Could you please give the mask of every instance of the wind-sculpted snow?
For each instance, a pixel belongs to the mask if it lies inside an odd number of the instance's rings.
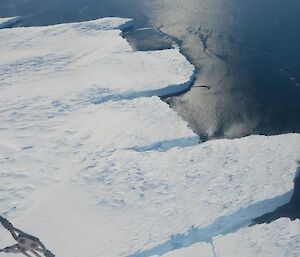
[[[99,256],[108,257],[142,257],[169,254],[174,250],[186,247],[198,248],[200,242],[205,257],[215,250],[210,241],[216,236],[233,232],[250,223],[251,219],[270,211],[289,201],[300,155],[300,135],[292,134],[273,137],[253,136],[237,140],[219,140],[199,144],[200,140],[166,103],[156,97],[186,89],[193,79],[194,68],[176,49],[159,51],[135,52],[120,35],[121,31],[117,29],[132,25],[132,21],[127,19],[105,19],[96,21],[32,28],[18,28],[0,31],[0,92],[0,212],[6,215],[18,227],[40,237],[57,256],[72,257],[76,256],[89,257]],[[0,229],[1,244],[6,242],[6,233]]]

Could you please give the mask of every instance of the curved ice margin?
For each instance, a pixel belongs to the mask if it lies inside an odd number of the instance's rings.
[[[127,19],[127,21],[115,28],[123,31],[125,31],[132,28],[134,25],[134,20],[132,19]]]
[[[128,93],[120,94],[111,94],[99,97],[100,98],[94,99],[91,101],[95,104],[101,104],[110,101],[131,100],[135,98],[144,97],[153,97],[151,96],[165,97],[176,94],[180,94],[181,92],[185,92],[190,89],[190,88],[193,84],[195,80],[196,74],[196,70],[195,67],[188,81],[185,82],[180,84],[169,85],[158,89],[148,90],[137,92],[138,91]]]
[[[22,21],[22,18],[18,16],[14,17],[8,18],[0,18],[0,29],[9,28],[9,27],[14,25]]]
[[[180,84],[171,85],[158,89],[151,90],[147,91],[143,91],[125,95],[125,98],[130,99],[132,99],[138,97],[150,97],[152,96],[165,97],[169,95],[178,94],[181,92],[184,92],[190,88],[193,83],[195,79],[196,70],[195,67],[188,81],[185,82]]]
[[[188,62],[192,65],[194,69],[188,81],[185,82],[180,84],[171,85],[164,87],[160,89],[145,91],[138,92],[121,95],[117,95],[113,96],[113,94],[109,100],[114,100],[133,99],[139,97],[152,97],[150,96],[166,97],[174,95],[177,95],[185,92],[188,91],[193,84],[196,78],[196,68],[179,49],[180,54],[184,56]],[[134,27],[134,20],[129,18],[126,22],[115,28],[122,30],[121,36],[126,30],[129,30]],[[154,29],[149,27],[150,28],[141,28],[137,30],[143,30]],[[95,102],[96,104],[98,103],[102,103],[102,101],[100,100]],[[159,51],[164,51],[162,50],[156,50]]]

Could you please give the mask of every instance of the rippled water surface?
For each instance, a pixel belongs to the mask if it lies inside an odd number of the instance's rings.
[[[168,102],[184,119],[188,121],[193,130],[205,138],[228,137],[239,137],[250,134],[275,134],[300,131],[300,14],[300,0],[253,0],[249,1],[233,0],[113,0],[1,0],[0,7],[0,16],[20,15],[24,16],[24,25],[44,25],[65,22],[87,20],[105,16],[114,16],[131,17],[136,20],[137,27],[145,27],[152,26],[169,35],[180,39],[182,51],[198,69],[197,78],[194,85],[190,91],[180,96],[168,98]]]

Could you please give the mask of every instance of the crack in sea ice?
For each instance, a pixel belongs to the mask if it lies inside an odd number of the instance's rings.
[[[289,202],[293,194],[294,190],[292,190],[284,194],[276,197],[252,204],[246,207],[241,208],[235,212],[226,216],[222,216],[216,219],[215,221],[208,225],[203,227],[198,227],[192,226],[187,232],[180,234],[172,234],[167,241],[164,242],[149,249],[140,250],[126,257],[148,257],[157,255],[160,256],[172,251],[175,250],[191,246],[197,243],[211,243],[214,237],[221,235],[225,235],[236,232],[240,229],[251,225],[252,220],[256,217],[263,214],[273,210],[280,206]],[[298,166],[296,177],[298,177],[299,168]],[[217,257],[216,253],[214,251],[214,257]]]
[[[197,136],[193,136],[195,137],[186,137],[178,138],[156,142],[152,144],[143,146],[136,147],[132,150],[139,152],[154,151],[165,152],[173,148],[179,147],[177,148],[183,148],[187,147],[194,146],[200,143],[199,137]]]

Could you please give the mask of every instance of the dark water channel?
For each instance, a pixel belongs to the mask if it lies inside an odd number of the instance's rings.
[[[251,134],[261,134],[270,135],[300,131],[300,0],[294,0],[184,0],[42,0],[0,0],[0,16],[4,17],[19,15],[23,17],[23,26],[46,25],[67,22],[88,20],[108,16],[129,17],[135,19],[137,30],[128,32],[126,38],[136,49],[153,50],[173,47],[175,43],[180,45],[182,51],[198,70],[196,80],[191,90],[179,96],[169,97],[167,101],[202,139],[240,137]],[[279,216],[299,217],[299,192],[289,205],[283,207],[274,214],[260,218],[257,222],[267,221]],[[152,27],[156,29],[138,30],[144,27]]]

